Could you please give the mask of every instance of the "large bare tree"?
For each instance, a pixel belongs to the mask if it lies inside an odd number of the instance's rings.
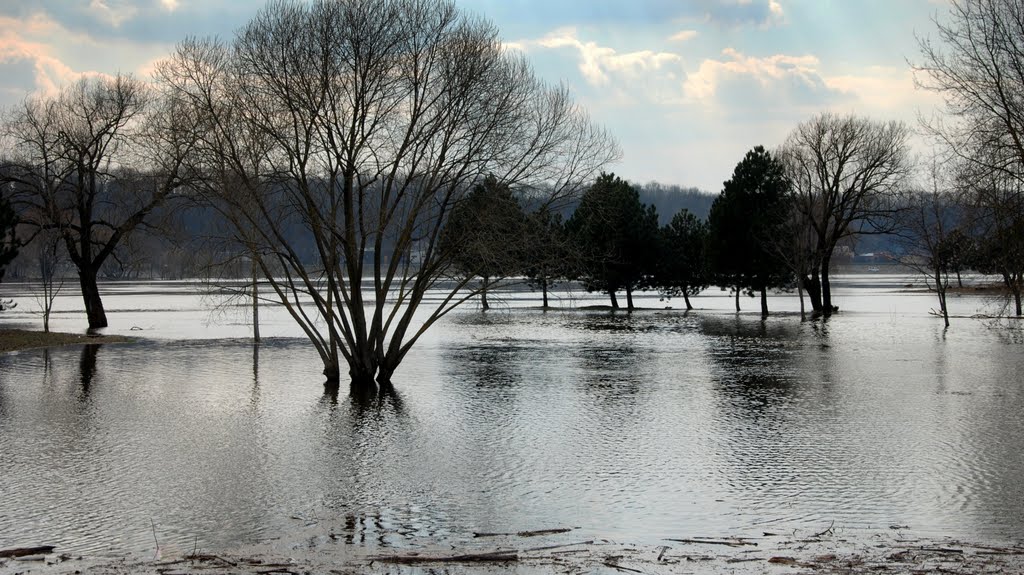
[[[780,151],[791,185],[793,203],[800,214],[799,219],[812,229],[811,254],[801,260],[811,262],[810,275],[799,278],[809,295],[814,312],[830,316],[834,309],[829,274],[835,249],[843,239],[859,234],[884,232],[891,229],[897,196],[911,170],[908,149],[909,130],[900,122],[880,122],[852,115],[840,116],[830,113],[822,113],[799,125],[789,136]]]
[[[202,124],[190,166],[204,183],[195,188],[232,223],[238,245],[255,258],[272,290],[319,352],[329,384],[337,384],[345,364],[354,387],[387,386],[406,354],[431,325],[475,293],[468,276],[449,277],[454,255],[439,240],[447,217],[475,185],[488,175],[523,194],[544,194],[542,205],[575,193],[619,152],[616,143],[575,105],[564,87],[549,87],[537,79],[522,56],[503,47],[491,23],[459,11],[450,0],[323,0],[311,2],[272,1],[229,42],[193,39],[183,42],[159,70],[162,82],[189,103]]]
[[[190,130],[181,128],[189,117],[145,83],[126,74],[110,78],[84,78],[52,96],[43,94],[29,96],[18,106],[5,111],[3,118],[5,160],[0,178],[12,189],[12,199],[24,224],[37,232],[57,233],[77,271],[90,329],[106,327],[108,322],[97,283],[99,273],[108,259],[119,257],[117,251],[127,237],[141,227],[145,227],[156,209],[181,185],[181,160],[191,145]]]
[[[935,18],[935,37],[918,38],[922,61],[913,65],[916,84],[943,97],[945,115],[923,119],[922,126],[965,162],[967,177],[960,182],[968,191],[968,202],[976,217],[975,231],[978,250],[976,266],[985,271],[999,273],[1013,297],[1016,315],[1022,315],[1021,294],[1024,289],[1024,252],[1022,246],[1024,224],[1021,215],[1024,204],[1024,40],[1024,4],[1018,0],[951,0],[946,13]]]
[[[978,168],[1003,172],[1018,179],[1024,174],[1024,103],[1020,95],[1024,92],[1024,4],[1018,0],[951,0],[948,11],[944,16],[935,18],[936,36],[918,38],[922,61],[913,65],[916,85],[940,95],[945,103],[945,115],[922,119],[923,128],[946,143],[949,149]]]

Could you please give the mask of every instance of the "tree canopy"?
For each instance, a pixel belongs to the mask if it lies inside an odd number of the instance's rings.
[[[762,315],[768,315],[766,289],[786,286],[790,281],[789,269],[776,252],[772,242],[782,231],[787,216],[789,184],[783,164],[760,145],[748,152],[735,168],[732,177],[724,183],[722,192],[712,205],[708,223],[708,258],[711,272],[719,284],[733,286],[738,295],[742,290],[761,293]]]
[[[608,294],[613,308],[619,307],[615,292],[626,290],[628,309],[633,309],[632,291],[648,286],[657,258],[655,247],[658,233],[657,213],[653,206],[645,206],[640,203],[637,190],[627,182],[610,173],[604,173],[585,191],[579,205],[566,225],[580,251],[580,278],[588,291],[602,291]]]
[[[710,282],[706,264],[707,224],[685,209],[674,215],[671,221],[660,230],[659,253],[654,283],[665,297],[683,297],[687,310],[694,309],[689,298],[706,289]]]

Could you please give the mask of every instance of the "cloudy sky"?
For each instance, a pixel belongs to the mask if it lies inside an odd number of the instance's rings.
[[[945,14],[944,0],[455,0],[463,8],[485,15],[497,24],[508,47],[524,51],[546,81],[567,83],[595,121],[608,127],[620,141],[625,156],[612,170],[637,184],[653,180],[716,192],[746,151],[757,144],[778,146],[797,123],[824,109],[916,124],[918,112],[931,113],[937,102],[933,95],[915,89],[907,60],[918,59],[917,37],[933,34],[932,16]],[[0,5],[0,106],[18,102],[30,91],[52,91],[84,74],[132,73],[147,78],[153,65],[185,36],[229,36],[263,6],[261,0],[4,0]]]

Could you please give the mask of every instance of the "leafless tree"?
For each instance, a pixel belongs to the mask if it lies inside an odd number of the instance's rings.
[[[806,260],[813,263],[809,277],[799,278],[808,292],[814,312],[829,315],[834,311],[829,276],[834,250],[843,239],[858,234],[886,232],[891,228],[895,200],[911,169],[908,151],[909,130],[900,122],[877,122],[867,118],[822,113],[801,124],[789,135],[780,152],[790,178],[794,204],[800,212],[801,217],[813,232],[812,249]]]
[[[909,188],[902,196],[900,208],[896,215],[895,231],[903,251],[899,259],[900,263],[920,273],[926,278],[929,288],[935,291],[939,305],[939,312],[947,328],[950,324],[946,297],[949,286],[949,274],[954,265],[955,249],[954,242],[961,237],[966,237],[965,232],[969,227],[969,213],[962,201],[960,192],[956,185],[957,175],[954,170],[955,163],[948,158],[934,157],[929,164],[923,187]]]
[[[5,164],[2,179],[13,187],[12,201],[17,205],[23,222],[39,232],[49,230],[58,232],[68,255],[77,270],[90,329],[108,326],[97,283],[100,270],[129,235],[147,224],[147,219],[180,186],[180,162],[192,141],[181,136],[192,131],[180,129],[180,123],[188,117],[179,113],[171,101],[153,92],[146,83],[124,74],[111,78],[85,78],[67,87],[55,96],[35,95],[3,114]]]
[[[1021,295],[1024,279],[1024,195],[1024,100],[1020,97],[1024,90],[1024,4],[1018,0],[951,0],[947,14],[935,18],[936,36],[919,38],[922,61],[914,65],[916,84],[943,96],[946,114],[921,121],[927,132],[942,141],[970,167],[971,206],[977,213],[978,266],[985,271],[1000,274],[1013,298],[1016,315],[1021,316]]]
[[[943,96],[946,115],[923,119],[922,124],[927,131],[941,140],[957,155],[984,170],[998,171],[1018,179],[1024,172],[1024,101],[1020,96],[1024,91],[1024,4],[1018,0],[951,0],[946,16],[935,18],[936,38],[922,37],[918,39],[922,62],[913,65],[916,85]]]
[[[321,357],[328,383],[337,384],[344,361],[354,386],[390,385],[393,373],[415,343],[431,325],[475,293],[467,279],[443,282],[455,256],[438,242],[447,215],[488,174],[515,189],[549,190],[544,201],[553,202],[574,194],[619,152],[615,142],[575,105],[564,87],[549,87],[538,80],[522,56],[504,49],[491,23],[459,11],[450,0],[324,0],[307,3],[273,0],[228,43],[212,40],[187,40],[158,70],[163,83],[189,104],[202,125],[190,166],[203,182],[195,188],[233,224],[239,244],[246,243],[279,301],[303,329]]]
[[[1022,317],[1022,300],[1024,296],[1024,179],[1003,171],[994,171],[974,163],[967,164],[976,170],[969,170],[962,178],[962,185],[965,189],[966,196],[965,200],[970,208],[973,244],[971,265],[981,273],[998,275],[1002,278],[1008,297],[1006,303],[1008,308],[1012,304],[1015,316]]]
[[[63,253],[61,244],[63,240],[59,232],[52,230],[46,230],[36,236],[32,246],[34,250],[34,260],[38,264],[39,282],[39,288],[34,295],[43,317],[44,332],[50,332],[50,320],[56,298],[64,287],[65,275],[68,271],[67,260]]]

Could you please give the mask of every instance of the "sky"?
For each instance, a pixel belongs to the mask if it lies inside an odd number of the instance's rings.
[[[619,141],[624,156],[608,169],[634,183],[660,182],[718,192],[746,151],[756,146],[777,147],[798,124],[821,112],[851,113],[879,120],[899,120],[916,129],[919,115],[931,115],[941,104],[935,95],[915,88],[909,62],[919,61],[918,38],[934,36],[934,17],[943,18],[948,0],[454,0],[462,9],[485,16],[497,25],[507,48],[524,52],[542,80],[567,85],[595,122],[607,128]],[[229,38],[265,4],[262,0],[3,0],[0,4],[0,106],[17,104],[30,92],[51,93],[84,75],[131,73],[146,79],[178,41],[190,36]],[[916,153],[923,153],[924,143],[915,139]]]

